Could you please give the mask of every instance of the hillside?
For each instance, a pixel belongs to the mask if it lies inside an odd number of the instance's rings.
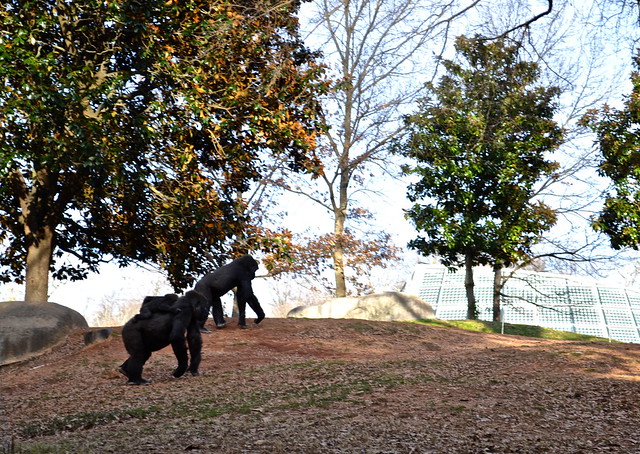
[[[84,348],[81,331],[74,334],[64,345],[32,361],[0,368],[0,452],[61,453],[110,453],[114,452],[163,453],[186,452],[263,453],[640,453],[640,345],[555,341],[472,332],[414,324],[340,320],[266,319],[262,324],[243,331],[233,325],[204,337],[202,375],[175,380],[170,376],[175,362],[170,348],[154,354],[146,366],[144,377],[154,380],[151,386],[127,386],[116,368],[127,357],[116,327],[112,339]]]

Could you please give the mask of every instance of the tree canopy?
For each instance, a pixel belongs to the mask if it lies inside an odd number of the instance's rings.
[[[591,127],[596,134],[596,138],[602,157],[599,170],[600,174],[610,179],[613,185],[612,190],[606,194],[604,205],[600,213],[593,223],[594,228],[609,236],[613,249],[620,249],[624,247],[640,248],[640,138],[637,131],[640,126],[640,56],[633,58],[636,70],[631,73],[632,90],[620,110],[605,105],[601,111],[593,110],[583,118],[583,124]]]
[[[213,266],[236,238],[241,238],[250,220],[239,194],[260,177],[268,161],[275,156],[294,171],[317,171],[319,164],[312,152],[321,123],[316,95],[325,89],[321,68],[313,62],[317,56],[304,47],[297,34],[297,1],[137,1],[129,0],[70,2],[60,0],[6,1],[0,11],[0,211],[0,280],[26,282],[26,300],[47,300],[47,272],[58,278],[81,279],[105,260],[115,260],[123,266],[135,261],[155,263],[167,270],[171,283],[179,290]]]
[[[428,95],[421,100],[418,112],[407,117],[408,138],[395,149],[416,162],[405,167],[407,174],[416,176],[418,180],[409,186],[408,196],[413,205],[406,213],[421,234],[408,245],[426,255],[437,255],[445,265],[452,267],[466,266],[469,274],[473,265],[489,264],[495,267],[507,266],[525,258],[542,233],[555,223],[555,213],[543,202],[536,199],[541,179],[552,174],[558,164],[547,159],[546,154],[557,148],[562,141],[563,131],[553,120],[558,89],[536,85],[540,74],[537,64],[519,60],[519,47],[504,40],[489,41],[461,36],[456,41],[456,50],[462,61],[443,60],[446,72],[437,85],[426,84]],[[467,290],[470,306],[475,306],[469,288],[474,286],[468,273]],[[473,307],[468,316],[473,318]]]

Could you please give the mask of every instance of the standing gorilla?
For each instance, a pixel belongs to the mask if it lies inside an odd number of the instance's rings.
[[[223,328],[226,324],[223,313],[222,305],[220,297],[235,288],[238,305],[239,315],[238,325],[242,328],[247,328],[246,321],[246,303],[250,306],[257,316],[255,323],[260,323],[265,318],[265,314],[253,292],[251,283],[259,266],[255,259],[249,255],[244,255],[206,275],[196,283],[194,289],[204,295],[208,302],[217,328]],[[204,326],[204,321],[201,327],[201,331],[206,333],[210,332]]]
[[[153,352],[171,345],[179,366],[173,371],[173,376],[177,378],[183,375],[188,369],[192,375],[198,375],[198,369],[201,359],[202,338],[199,329],[201,321],[206,318],[208,311],[208,303],[202,295],[194,291],[188,291],[185,295],[177,299],[173,305],[171,311],[151,312],[148,318],[142,319],[134,317],[125,324],[122,331],[122,338],[126,349],[130,356],[118,369],[129,379],[128,384],[140,385],[151,383],[142,377],[143,366]],[[190,365],[187,351],[187,344],[191,359]]]

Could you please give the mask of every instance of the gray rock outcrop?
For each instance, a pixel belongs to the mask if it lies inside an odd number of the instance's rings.
[[[400,292],[384,292],[358,297],[333,298],[320,305],[300,306],[292,309],[286,317],[307,318],[348,318],[381,321],[403,321],[434,318],[435,314],[432,307],[417,296]]]
[[[89,328],[86,320],[80,313],[67,307],[54,303],[30,303],[11,301],[13,302],[0,302],[0,366],[11,363],[24,360],[42,353],[54,347],[65,339],[72,330],[80,328]]]

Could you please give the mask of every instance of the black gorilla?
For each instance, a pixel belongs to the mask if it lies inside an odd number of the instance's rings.
[[[143,301],[139,313],[132,318],[136,321],[150,319],[153,313],[163,312],[176,314],[180,312],[180,308],[174,306],[174,304],[179,298],[177,294],[167,294],[163,296],[146,296]]]
[[[216,325],[219,329],[226,325],[220,297],[235,288],[238,305],[239,315],[238,325],[242,328],[246,328],[246,303],[250,306],[257,316],[255,323],[259,323],[265,318],[265,314],[252,290],[251,280],[255,278],[255,272],[260,268],[255,259],[249,255],[244,255],[206,275],[196,283],[194,289],[202,294],[207,298]],[[204,321],[202,325],[202,332],[209,332],[204,327]]]
[[[176,378],[182,376],[188,369],[192,375],[198,375],[198,369],[201,359],[202,338],[199,329],[201,321],[206,318],[208,311],[208,303],[201,293],[189,290],[185,295],[177,299],[171,308],[178,313],[166,312],[159,312],[151,313],[148,319],[137,319],[133,318],[124,325],[122,332],[122,338],[126,349],[130,356],[120,367],[119,371],[129,378],[128,384],[142,385],[151,383],[142,377],[143,366],[153,352],[171,345],[179,364],[172,374]],[[187,345],[191,358],[190,365]]]

